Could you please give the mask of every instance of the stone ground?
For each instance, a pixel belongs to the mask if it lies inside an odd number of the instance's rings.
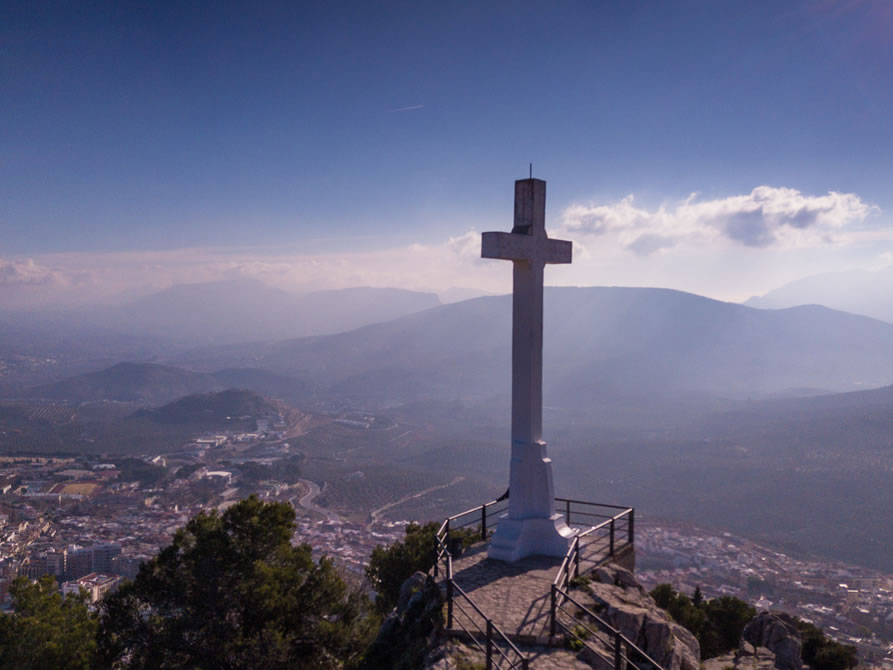
[[[487,559],[487,543],[480,543],[469,548],[463,556],[453,560],[453,579],[482,612],[492,619],[494,624],[512,639],[535,639],[543,644],[549,636],[550,596],[552,583],[557,575],[562,559],[538,556],[528,557],[512,564]],[[461,598],[455,601],[454,616],[458,622],[468,626],[459,607],[471,610]],[[596,566],[596,561],[590,560],[581,562],[580,570],[582,574]],[[470,611],[479,625],[483,619],[476,612]]]
[[[577,656],[577,652],[566,649],[535,646],[530,646],[522,649],[529,657],[530,661],[529,670],[591,670],[592,666]],[[455,640],[451,640],[447,648],[446,657],[434,666],[434,670],[464,670],[472,668],[477,669],[486,667],[485,653],[468,643]],[[494,668],[507,667],[499,664],[494,662]]]

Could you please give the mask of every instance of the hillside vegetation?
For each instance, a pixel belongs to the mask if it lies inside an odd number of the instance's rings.
[[[114,404],[74,408],[32,405],[26,403],[0,404],[0,454],[149,454],[169,452],[178,448],[202,432],[231,430],[254,431],[256,417],[281,414],[288,421],[301,414],[280,402],[271,400],[250,391],[232,389],[226,391],[192,395],[154,409],[141,409],[134,412],[133,408]]]

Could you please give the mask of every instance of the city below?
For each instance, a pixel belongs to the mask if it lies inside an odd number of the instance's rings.
[[[299,466],[303,455],[289,443],[306,430],[319,429],[272,415],[253,417],[257,430],[201,434],[172,452],[159,456],[102,458],[98,456],[43,457],[11,456],[0,458],[0,591],[5,609],[10,607],[8,589],[15,576],[54,576],[63,592],[85,591],[94,603],[123,579],[135,577],[140,565],[170,541],[173,533],[201,510],[222,510],[253,492],[263,500],[287,501],[295,507],[297,518],[294,542],[311,544],[316,554],[329,556],[348,571],[361,575],[373,547],[400,539],[409,520],[383,519],[379,513],[341,515],[316,502],[327,485],[302,478]],[[734,596],[749,601],[759,610],[782,610],[821,626],[832,638],[856,646],[863,666],[893,669],[893,576],[848,564],[796,558],[732,534],[640,517],[636,527],[637,577],[649,589],[663,582],[690,596],[698,587],[706,597]],[[368,431],[377,419],[361,412],[341,412],[328,418],[326,425],[357,431]],[[362,471],[347,476],[361,480]]]

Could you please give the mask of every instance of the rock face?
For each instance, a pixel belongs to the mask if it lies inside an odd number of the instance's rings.
[[[700,650],[698,641],[688,630],[672,621],[668,614],[659,608],[631,572],[615,564],[610,564],[596,570],[592,575],[592,582],[581,589],[591,601],[593,612],[619,631],[666,670],[699,670]],[[575,599],[580,591],[573,591]]]
[[[775,654],[775,667],[781,670],[798,670],[802,669],[801,650],[801,637],[791,616],[782,612],[762,612],[753,619],[745,628],[742,634],[742,646],[746,643],[755,648],[763,647]]]
[[[703,662],[704,670],[727,670],[731,668],[735,670],[772,670],[775,666],[775,655],[765,647],[754,648],[750,643],[742,642],[741,646],[737,652],[709,659]]]

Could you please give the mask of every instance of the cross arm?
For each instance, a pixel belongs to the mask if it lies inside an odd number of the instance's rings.
[[[519,261],[532,259],[534,251],[533,246],[534,239],[527,235],[515,234],[507,232],[483,232],[482,237],[482,243],[481,258],[487,258]]]
[[[553,239],[547,239],[543,261],[549,264],[568,264],[572,262],[572,241]]]
[[[552,264],[572,263],[572,243],[569,241],[537,237],[524,234],[501,232],[485,232],[482,236],[482,246],[481,257],[517,261],[530,261],[537,260],[543,263]]]

